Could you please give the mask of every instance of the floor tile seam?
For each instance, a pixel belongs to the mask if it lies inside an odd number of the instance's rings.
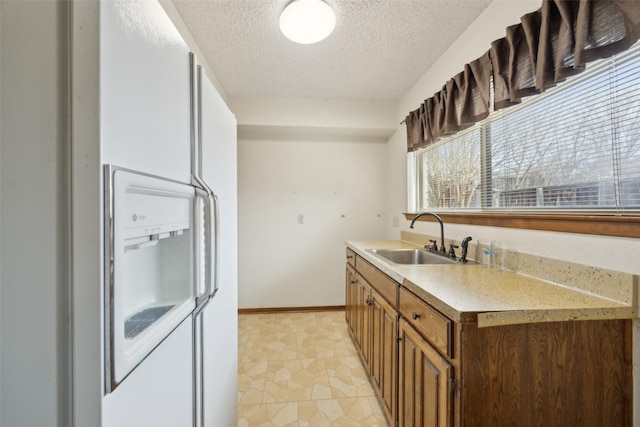
[[[371,397],[377,397],[373,394],[364,394],[366,395],[343,396],[339,396],[327,398],[315,398],[305,399],[305,398],[285,400],[280,400],[268,402],[263,401],[265,397],[264,394],[261,399],[262,403],[252,404],[255,405],[265,404],[272,403],[279,403],[302,402],[315,402],[325,400],[336,400],[359,399],[367,399]],[[250,404],[242,406],[251,406]]]
[[[368,396],[356,396],[352,397],[344,397],[312,399],[305,399],[288,401],[268,402],[264,403],[238,404],[238,408],[244,408],[260,406],[273,405],[293,404],[308,403],[328,402],[333,401],[349,401],[360,400],[368,403],[371,407],[371,403]],[[383,415],[382,413],[372,412],[372,415]]]
[[[311,357],[303,350],[311,350],[304,346],[302,349],[291,350],[287,350],[287,352],[271,351],[263,351],[262,355],[268,357],[260,360],[239,361],[238,364],[248,364],[252,363],[254,364],[264,362],[281,362],[295,360],[321,360],[325,361],[330,360],[334,360],[338,363],[342,363],[341,359],[348,358],[358,357],[356,350],[346,349],[341,349],[348,353],[337,356],[333,355],[327,355],[317,354]],[[246,355],[248,358],[251,353],[252,355],[252,350],[247,349],[237,356],[241,357]],[[278,355],[282,356],[290,352],[295,353],[295,357],[288,357],[284,358],[276,356]]]
[[[274,330],[276,326],[272,325],[270,326],[260,325],[247,325],[243,326],[239,326],[238,331],[241,333],[247,333],[257,331],[261,331]]]
[[[247,347],[247,349],[256,351],[261,350],[266,350],[272,353],[291,351],[291,347],[295,347],[297,351],[307,350],[308,351],[319,352],[317,353],[333,350],[345,351],[354,349],[352,348],[354,347],[337,345],[331,346],[324,344],[313,345],[295,342],[273,341],[267,341],[263,342],[255,341],[246,344],[242,344],[238,347],[245,346]],[[281,346],[290,347],[281,350],[276,346],[274,344]],[[332,357],[343,357],[341,356],[329,356]]]
[[[284,404],[297,403],[295,404],[304,403],[315,403],[325,401],[356,400],[361,399],[364,401],[370,396],[355,396],[353,397],[338,397],[315,399],[306,399],[286,400],[282,400],[269,402],[265,402],[253,404],[239,405],[244,407],[264,405],[277,404]],[[372,409],[372,414],[376,414]],[[369,405],[372,404],[368,401]]]
[[[315,332],[322,333],[334,333],[338,332],[343,333],[347,333],[346,327],[343,330],[343,325],[327,326],[323,325],[321,326],[305,325],[305,327],[293,327],[289,325],[276,325],[278,326],[266,327],[260,327],[248,328],[238,327],[238,334],[243,335],[257,335],[258,332],[263,332],[274,331],[292,333],[311,333]]]
[[[348,397],[332,397],[328,398],[306,399],[302,399],[286,401],[268,402],[257,403],[247,404],[238,404],[239,407],[245,407],[267,405],[278,405],[290,403],[301,403],[314,402],[312,403],[327,401],[360,400],[365,401],[371,405],[370,399],[368,398],[372,396],[352,396]],[[383,415],[375,412],[371,412],[374,414]]]
[[[238,403],[237,405],[238,409],[242,408],[246,408],[259,406],[264,405],[279,403],[295,403],[293,402],[280,402],[264,403],[260,402],[262,403],[250,403],[246,404]]]
[[[301,385],[302,387],[306,387],[298,381],[292,379],[286,380],[280,380],[265,378],[266,383],[265,384],[265,390],[267,384],[279,385],[283,385],[286,383],[296,385]],[[318,381],[326,380],[326,385],[329,385],[329,375],[326,373],[320,373],[310,372],[304,371],[306,372],[302,372],[302,375],[307,375],[313,377]],[[316,382],[312,385],[320,385],[324,386],[325,383],[320,382]],[[300,376],[301,372],[298,372],[296,374]]]
[[[247,392],[251,390],[253,390],[256,392],[263,392],[264,390],[264,384],[266,382],[266,378],[262,377],[263,378],[255,379],[251,379],[251,381],[246,382],[250,383],[248,387],[242,389],[238,388],[238,392],[246,393]],[[258,382],[264,383],[256,386],[255,383],[259,383]]]

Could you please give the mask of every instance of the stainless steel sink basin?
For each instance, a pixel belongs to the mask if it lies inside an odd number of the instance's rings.
[[[368,249],[367,251],[384,259],[393,263],[408,265],[425,265],[434,264],[465,265],[455,260],[451,260],[445,256],[432,253],[424,250],[416,249]]]

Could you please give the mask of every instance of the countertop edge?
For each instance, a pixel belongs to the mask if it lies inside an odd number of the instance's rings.
[[[608,307],[602,308],[569,309],[537,310],[527,310],[496,312],[477,313],[478,328],[531,323],[555,322],[589,320],[603,320],[632,319],[636,317],[637,311],[635,307],[620,307],[616,308]]]

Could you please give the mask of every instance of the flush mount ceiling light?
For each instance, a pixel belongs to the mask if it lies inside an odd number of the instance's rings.
[[[284,10],[281,15],[279,23],[281,31],[288,39],[300,44],[312,44],[321,41],[331,34],[336,24],[336,17],[334,11],[328,4],[321,0],[293,0]]]

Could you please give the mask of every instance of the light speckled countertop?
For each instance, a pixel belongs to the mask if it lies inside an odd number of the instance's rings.
[[[637,310],[636,305],[602,297],[576,289],[511,272],[496,271],[476,264],[464,265],[401,265],[392,263],[367,251],[369,249],[419,248],[422,246],[398,240],[383,241],[346,241],[347,246],[396,281],[453,320],[465,322],[478,322],[479,327],[524,323],[552,321],[603,319],[619,319],[636,318]],[[636,295],[637,280],[634,281],[632,293]]]

